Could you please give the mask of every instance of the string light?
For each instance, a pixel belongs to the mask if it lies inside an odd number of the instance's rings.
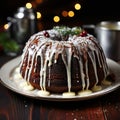
[[[44,0],[36,0],[32,3],[28,2],[27,4],[26,2],[26,8],[27,8],[29,9],[33,7],[34,8],[38,6],[40,4],[44,2]],[[62,16],[65,17],[74,17],[75,16],[75,12],[71,10],[69,11],[63,10],[61,13]],[[75,10],[80,10],[81,8],[81,4],[79,3],[75,3],[74,6]],[[60,20],[60,19],[59,15],[55,16],[53,18],[54,23],[55,22],[59,22]],[[37,12],[37,19],[40,19],[42,16],[43,15],[39,12]]]
[[[74,17],[74,13],[75,14],[73,11],[69,11],[68,14],[69,17]]]
[[[55,22],[59,22],[60,21],[60,17],[58,16],[54,16],[53,21]]]
[[[7,24],[6,25],[5,23],[4,28],[6,31],[9,27],[9,25]]]
[[[39,12],[37,12],[37,19],[40,19],[42,16],[43,15]]]
[[[27,2],[25,5],[25,6],[27,9],[36,8],[41,4],[41,6],[44,1],[45,0],[33,0],[35,1]],[[75,12],[71,10],[70,11],[62,10],[61,13],[62,16],[65,17],[74,17],[75,16]],[[81,8],[81,4],[79,3],[75,3],[74,6],[75,11],[76,10],[80,10]],[[59,14],[53,17],[53,21],[57,23],[58,22],[61,20],[59,16]],[[36,12],[37,14],[37,19],[41,19],[41,16],[42,18],[44,14],[39,13],[41,12]],[[6,30],[9,28],[9,24],[6,24],[2,27]],[[23,14],[19,13],[21,14],[18,14],[18,16],[19,18],[23,18]],[[40,28],[42,25],[41,23]]]
[[[67,17],[68,16],[68,12],[64,10],[63,12],[62,10],[62,15],[63,17]]]
[[[18,13],[17,17],[21,19],[22,18],[24,17],[24,14],[22,13]]]
[[[32,4],[30,3],[26,3],[26,8],[31,9],[32,8]]]
[[[77,2],[74,6],[74,7],[76,10],[80,10],[81,9],[81,5],[78,3]]]

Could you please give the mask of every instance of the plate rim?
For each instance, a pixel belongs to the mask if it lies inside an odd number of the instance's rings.
[[[56,101],[78,101],[91,99],[102,96],[111,92],[115,90],[119,87],[120,87],[120,74],[119,76],[116,72],[115,75],[116,74],[118,78],[117,82],[113,83],[113,85],[109,86],[106,88],[100,91],[95,92],[90,94],[91,95],[81,96],[74,96],[69,98],[60,96],[61,95],[53,94],[49,95],[51,96],[40,96],[33,94],[35,93],[31,94],[31,90],[30,92],[26,91],[23,92],[23,90],[21,93],[20,89],[13,87],[11,83],[9,85],[10,79],[10,75],[13,69],[19,65],[20,64],[21,56],[19,56],[10,60],[4,64],[2,66],[0,69],[0,82],[2,85],[16,93],[32,98],[38,99],[41,100]],[[109,69],[114,69],[113,71],[115,72],[114,70],[117,68],[115,68],[116,66],[119,70],[120,72],[120,64],[116,62],[115,61],[108,58],[106,58],[107,63],[109,63],[108,65]],[[7,68],[7,72],[6,70]]]

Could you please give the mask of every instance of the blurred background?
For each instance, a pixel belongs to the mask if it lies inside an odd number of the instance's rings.
[[[108,0],[1,0],[0,7],[0,32],[2,32],[9,31],[9,35],[8,36],[5,34],[1,34],[0,41],[0,49],[8,47],[6,51],[10,50],[13,51],[18,49],[19,47],[16,43],[20,43],[15,39],[17,39],[15,36],[13,37],[10,32],[12,32],[11,31],[7,29],[9,28],[8,24],[10,21],[11,20],[7,18],[14,18],[14,16],[17,11],[20,7],[26,7],[29,9],[33,8],[37,16],[37,31],[36,30],[33,32],[29,34],[27,38],[21,38],[21,40],[23,39],[27,40],[33,33],[44,29],[49,29],[53,27],[54,26],[59,25],[76,26],[80,26],[84,24],[96,24],[101,21],[119,21],[120,19],[120,12],[119,14],[120,9],[118,1]],[[4,42],[7,40],[5,39],[10,39],[9,42]],[[12,31],[13,32],[12,34],[17,34],[15,30],[15,32]],[[11,38],[13,40],[11,44],[10,42]],[[6,43],[9,43],[9,45],[6,45]],[[24,41],[23,45],[26,41],[22,40]],[[15,43],[15,40],[16,41],[18,42]]]
[[[51,26],[61,24],[69,25],[71,26],[84,24],[89,23],[96,23],[100,21],[107,20],[119,20],[120,18],[120,12],[119,14],[120,9],[118,1],[108,0],[9,0],[1,0],[0,9],[0,23],[1,27],[2,25],[7,23],[7,17],[10,16],[12,17],[19,7],[25,6],[27,2],[28,3],[31,3],[33,8],[38,12],[40,12],[41,17],[39,18],[39,22],[41,22],[41,29],[53,27]],[[61,19],[60,20],[55,22],[53,19],[56,15],[57,16]],[[79,4],[78,7],[76,4]],[[75,4],[76,5],[76,9],[75,6]],[[71,13],[68,12],[72,11],[71,12]],[[70,13],[71,15],[71,16],[69,15]]]

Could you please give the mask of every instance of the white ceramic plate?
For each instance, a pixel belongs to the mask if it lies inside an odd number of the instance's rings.
[[[65,98],[61,95],[56,94],[52,94],[48,96],[41,96],[37,94],[38,89],[33,90],[29,91],[31,90],[25,90],[21,88],[23,87],[19,87],[17,82],[16,81],[12,79],[12,74],[17,66],[19,65],[21,59],[20,55],[19,57],[13,59],[9,61],[2,66],[0,70],[0,78],[1,78],[0,82],[9,89],[13,91],[22,95],[23,95],[37,99],[43,100],[54,101],[75,101],[86,100],[98,97],[109,93],[117,89],[120,85],[120,65],[114,61],[110,59],[107,59],[108,66],[111,71],[115,74],[116,78],[115,83],[114,81],[111,85],[107,86],[103,86],[103,89],[99,91],[95,92],[92,93],[84,96],[74,96],[67,98]]]

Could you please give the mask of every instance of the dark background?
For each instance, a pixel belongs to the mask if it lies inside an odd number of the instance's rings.
[[[1,0],[0,3],[0,25],[7,23],[7,17],[10,16],[12,17],[15,12],[17,11],[18,7],[25,6],[25,5],[27,2],[31,2],[35,4],[35,9],[36,11],[40,11],[43,15],[42,19],[40,20],[43,25],[43,28],[48,28],[54,25],[61,24],[69,25],[73,26],[78,25],[91,23],[94,24],[98,23],[99,21],[108,20],[115,21],[119,21],[120,19],[120,8],[119,1],[114,0],[42,0],[43,2],[39,4],[36,1],[38,0]],[[75,11],[75,12],[75,16],[72,18],[61,18],[61,21],[58,23],[54,23],[52,19],[54,15],[60,15],[60,12],[63,10],[68,10],[66,11],[73,10]],[[74,9],[73,7],[76,2],[80,3],[82,7],[80,11],[76,11]]]

